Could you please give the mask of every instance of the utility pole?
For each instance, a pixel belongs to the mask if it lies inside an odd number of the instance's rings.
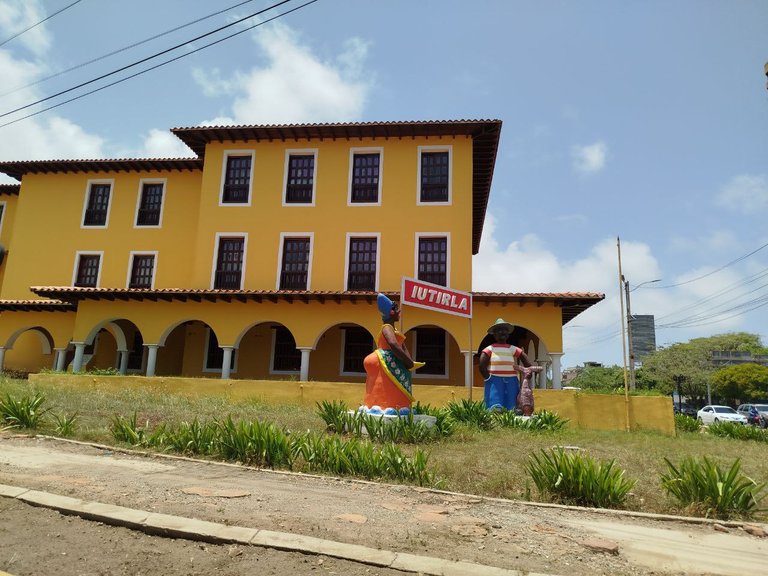
[[[630,296],[629,281],[624,279],[624,284],[626,304],[627,326],[627,339],[629,363],[629,386],[630,390],[636,390],[635,371],[635,359],[632,335],[632,319],[630,303]]]

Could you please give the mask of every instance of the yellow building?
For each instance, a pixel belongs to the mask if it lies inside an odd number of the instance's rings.
[[[478,252],[501,128],[500,120],[178,128],[171,131],[198,155],[189,159],[152,159],[13,161],[0,163],[0,170],[21,184],[0,186],[0,242],[4,248],[0,274],[0,367],[33,372],[45,367],[78,371],[113,367],[124,373],[255,379],[288,379],[363,382],[362,361],[381,325],[375,302],[377,291],[397,299],[403,276],[471,292],[472,255]],[[487,327],[500,317],[518,326],[511,338],[539,363],[551,363],[553,387],[559,387],[563,324],[604,297],[596,293],[514,294],[473,292],[473,319],[405,306],[402,320],[412,354],[427,365],[415,376],[417,384],[482,385],[473,365],[474,354],[485,344]]]

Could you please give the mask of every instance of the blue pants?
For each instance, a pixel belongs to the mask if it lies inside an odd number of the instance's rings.
[[[516,407],[516,402],[519,391],[520,384],[517,375],[511,376],[499,376],[491,375],[484,383],[484,404],[489,410],[501,408],[512,410]]]

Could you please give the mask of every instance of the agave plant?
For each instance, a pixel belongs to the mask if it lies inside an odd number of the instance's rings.
[[[678,467],[665,458],[669,470],[661,475],[661,486],[684,507],[689,507],[694,513],[701,512],[707,517],[711,516],[726,519],[734,515],[749,517],[760,510],[759,503],[766,496],[761,493],[766,486],[764,482],[759,484],[740,472],[741,464],[740,459],[735,460],[728,471],[724,471],[714,462],[705,456],[700,459],[690,457],[684,459]]]

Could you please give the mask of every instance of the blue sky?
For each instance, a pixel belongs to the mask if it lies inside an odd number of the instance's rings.
[[[590,361],[622,364],[616,240],[621,236],[623,272],[630,283],[632,312],[656,315],[658,345],[732,331],[757,332],[768,345],[768,95],[763,67],[768,58],[768,2],[761,0],[585,1],[320,0],[304,8],[153,71],[46,112],[0,128],[0,160],[57,158],[170,157],[190,154],[167,129],[204,123],[238,124],[498,118],[504,122],[483,241],[474,262],[474,290],[520,292],[585,291],[606,293],[606,300],[566,325],[563,367]],[[0,115],[42,99],[254,13],[274,2],[254,1],[71,71],[66,70],[237,4],[239,0],[82,0],[14,39],[5,40],[68,5],[74,0],[0,0]],[[242,29],[240,25],[118,75],[0,119],[1,125]],[[299,6],[294,0],[262,18]]]

